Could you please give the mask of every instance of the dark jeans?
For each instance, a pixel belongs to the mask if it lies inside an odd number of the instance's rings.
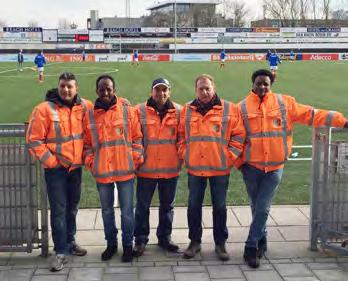
[[[61,168],[45,169],[45,181],[46,181],[48,197],[50,205],[50,212],[52,235],[54,245],[54,249],[57,254],[69,254],[71,243],[75,241],[74,237],[76,233],[76,217],[78,210],[78,205],[80,200],[81,190],[81,178],[82,172],[81,168],[74,169],[73,171],[69,172],[66,168],[60,167]]]
[[[188,174],[188,180],[189,196],[187,213],[189,230],[189,239],[196,242],[201,243],[202,233],[202,206],[207,182],[209,179],[213,211],[213,235],[215,243],[219,245],[224,244],[228,237],[228,230],[226,224],[227,218],[226,197],[229,181],[229,175],[204,177],[192,175]]]
[[[120,203],[121,215],[122,243],[123,246],[132,246],[133,244],[134,221],[133,204],[133,192],[134,178],[126,181],[121,181],[115,182],[117,186],[119,203]],[[117,236],[118,230],[116,227],[114,205],[114,183],[97,183],[97,187],[99,194],[101,204],[105,238],[108,246],[113,246],[117,244]]]
[[[248,194],[252,213],[252,222],[250,228],[248,237],[246,242],[246,246],[256,248],[258,247],[258,241],[267,236],[266,225],[272,202],[272,200],[280,183],[283,171],[283,169],[280,169],[273,171],[267,173],[252,166],[247,164],[244,164],[241,169]]]
[[[159,241],[171,241],[172,225],[174,213],[173,209],[175,204],[176,187],[177,185],[178,177],[167,179],[162,178],[158,179],[154,179],[139,177],[137,179],[137,184],[136,199],[137,197],[135,216],[135,244],[147,244],[149,239],[148,238],[150,231],[149,219],[150,211],[150,207],[154,192],[158,185],[158,191],[160,204],[159,211],[159,221],[156,234]]]

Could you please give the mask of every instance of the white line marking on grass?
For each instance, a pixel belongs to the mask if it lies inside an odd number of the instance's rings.
[[[110,70],[101,72],[97,72],[81,73],[73,73],[77,76],[85,76],[98,74],[105,73],[114,73],[120,71],[117,69],[112,69],[114,70]],[[15,75],[8,75],[4,76],[0,76],[0,78],[17,78],[21,79],[25,78],[34,79],[32,78],[37,76],[29,76],[19,75],[21,76]],[[61,74],[59,73],[57,74],[44,74],[44,77],[57,77]]]
[[[0,71],[0,74],[5,73],[11,72],[18,71],[18,68],[14,68],[16,69],[9,69],[2,71]],[[63,62],[56,62],[58,63],[53,63],[47,64],[44,66],[50,66],[62,63]],[[33,66],[29,66],[21,68],[24,70],[25,69],[29,69],[33,70]]]

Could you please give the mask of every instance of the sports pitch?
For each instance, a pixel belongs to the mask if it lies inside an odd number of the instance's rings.
[[[32,70],[33,64],[25,63],[23,72],[17,71],[15,63],[0,63],[0,119],[2,123],[14,123],[27,121],[29,115],[34,106],[43,100],[45,92],[51,88],[56,87],[58,76],[65,71],[73,72],[77,77],[81,96],[94,101],[96,97],[95,90],[95,80],[100,74],[109,73],[115,78],[118,95],[125,97],[134,105],[144,101],[149,97],[152,80],[159,77],[166,77],[172,84],[172,100],[182,104],[194,99],[194,80],[199,74],[206,73],[212,75],[215,79],[217,93],[223,98],[236,103],[243,99],[251,88],[250,78],[253,71],[262,68],[268,68],[267,62],[233,62],[227,63],[225,69],[219,69],[219,63],[207,62],[181,62],[141,63],[139,67],[135,67],[128,63],[62,63],[50,64],[45,67],[45,83],[37,83],[37,74]],[[284,61],[279,68],[277,81],[272,87],[273,92],[284,93],[294,96],[298,102],[312,105],[317,108],[336,110],[348,115],[347,79],[348,69],[348,62],[320,62],[302,61],[290,62]],[[275,199],[275,203],[290,204],[308,204],[311,166],[309,161],[289,161],[286,165],[281,186]],[[232,171],[227,200],[229,204],[248,204],[243,183],[239,171]],[[98,207],[99,203],[94,181],[89,174],[84,173],[83,196],[80,207]],[[294,137],[294,145],[307,145],[311,143],[311,129],[303,126],[296,126]],[[185,205],[187,201],[187,178],[184,170],[180,177],[177,195],[177,205]],[[310,151],[303,149],[293,149],[299,153],[298,157],[306,157],[310,156]],[[210,197],[206,196],[205,203],[210,205]],[[158,203],[155,195],[154,204]]]

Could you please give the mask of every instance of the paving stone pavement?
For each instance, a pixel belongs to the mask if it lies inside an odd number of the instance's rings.
[[[250,219],[250,211],[248,207],[228,207],[228,218],[229,237],[227,247],[232,259],[226,262],[221,262],[216,258],[212,236],[211,208],[205,206],[203,218],[203,241],[201,253],[191,260],[182,259],[182,252],[188,245],[186,215],[186,208],[177,208],[174,223],[172,239],[180,245],[180,252],[175,254],[165,252],[156,245],[155,229],[158,221],[158,208],[151,208],[151,228],[150,241],[143,256],[135,259],[130,263],[122,263],[120,252],[107,262],[102,262],[99,257],[105,246],[100,209],[79,210],[77,239],[80,244],[87,248],[89,254],[84,257],[70,257],[69,263],[62,271],[53,273],[48,270],[48,264],[53,255],[47,258],[40,257],[40,250],[35,250],[31,253],[0,253],[0,281],[152,281],[245,281],[348,281],[348,257],[339,256],[332,252],[320,250],[314,252],[309,250],[309,206],[273,206],[268,226],[269,230],[269,242],[268,251],[259,268],[255,270],[248,267],[244,262],[242,256]],[[119,210],[117,210],[116,222],[119,222]]]

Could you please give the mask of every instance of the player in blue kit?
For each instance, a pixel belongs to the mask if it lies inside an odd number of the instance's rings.
[[[42,51],[40,51],[36,56],[34,62],[37,68],[38,74],[39,72],[39,81],[40,83],[44,82],[44,78],[43,74],[44,70],[44,65],[46,64],[46,60],[44,56]]]
[[[224,68],[225,64],[226,55],[225,50],[222,50],[220,54],[220,69],[223,68]]]
[[[276,77],[277,73],[276,73],[278,68],[278,64],[282,64],[281,63],[280,57],[277,54],[275,50],[270,54],[268,60],[270,67],[271,72],[274,78],[274,82],[276,79]]]
[[[24,58],[22,50],[20,50],[17,56],[18,67],[18,71],[23,71],[23,66]]]

